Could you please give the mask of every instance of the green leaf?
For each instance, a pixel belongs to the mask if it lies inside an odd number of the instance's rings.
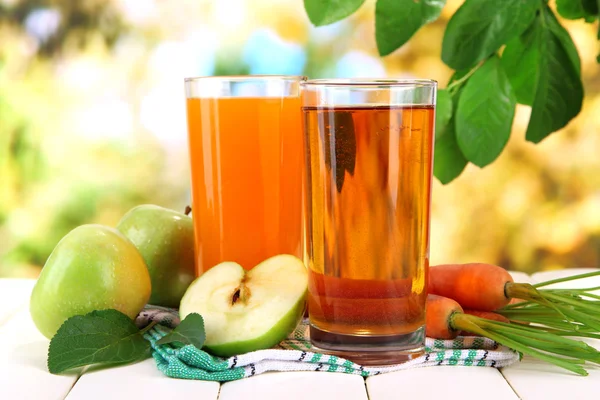
[[[132,320],[124,314],[116,310],[108,310],[94,311],[85,315],[72,317],[65,321],[50,342],[48,357],[48,368],[51,373],[56,374],[77,367],[94,364],[118,364],[135,362],[150,356],[150,343],[143,338],[141,333]]]
[[[597,39],[600,40],[600,23],[599,25],[597,35]],[[599,14],[600,14],[600,0],[597,0],[597,7],[599,10]],[[597,58],[597,62],[600,63],[600,55],[598,55]],[[600,21],[600,15],[599,16],[598,14],[598,18]]]
[[[566,126],[581,110],[583,99],[583,86],[578,68],[579,64],[573,65],[572,42],[567,43],[562,35],[563,30],[558,28],[559,24],[550,8],[545,7],[539,17],[533,33],[535,37],[537,62],[538,67],[534,76],[535,88],[530,119],[526,133],[526,139],[535,143],[539,142],[551,133]]]
[[[458,145],[465,157],[474,164],[483,167],[495,160],[502,151],[509,139],[516,106],[516,98],[498,57],[494,56],[487,60],[469,79],[463,89],[457,105],[455,126]]]
[[[382,56],[388,55],[406,43],[420,27],[438,18],[447,0],[377,0],[375,12],[375,16],[376,40],[379,53]]]
[[[437,91],[436,109],[435,124],[435,132],[436,140],[444,130],[448,124],[452,116],[453,108],[452,98],[450,94],[447,90],[441,89]]]
[[[561,25],[552,11],[547,7],[544,12],[546,19],[547,28],[558,38],[566,52],[570,61],[574,67],[578,75],[580,75],[581,67],[579,53],[568,31]]]
[[[436,110],[436,136],[434,150],[434,176],[443,184],[449,183],[461,174],[468,162],[462,153],[456,141],[455,120],[452,116],[456,110],[456,106],[460,97],[464,83],[468,81],[469,70],[461,70],[454,73],[449,82],[448,88],[444,90],[439,90],[437,99]],[[456,86],[456,81],[460,81],[463,83]],[[446,110],[449,105],[449,112]],[[447,89],[453,87],[451,91]]]
[[[596,0],[556,0],[556,5],[558,13],[564,18],[569,19],[576,19],[585,18],[596,17],[599,11],[599,6]]]
[[[446,184],[450,182],[460,175],[468,163],[457,144],[454,126],[454,120],[451,121],[440,134],[436,136],[434,151],[434,175],[442,184]]]
[[[536,76],[538,72],[538,51],[536,37],[533,33],[536,25],[532,25],[524,34],[510,41],[506,46],[502,54],[501,62],[515,93],[518,103],[531,106],[534,100],[536,80]]]
[[[541,2],[530,0],[467,0],[457,11],[449,21],[444,35],[442,47],[442,59],[446,64],[455,69],[469,68],[496,52],[500,47],[514,37],[518,36],[528,27],[535,16]]]
[[[366,0],[304,0],[304,6],[310,21],[316,26],[322,26],[334,23],[349,16],[359,9]]]
[[[191,313],[186,316],[175,329],[158,341],[157,344],[165,344],[175,342],[185,345],[192,345],[198,349],[203,347],[206,337],[203,317],[196,313]]]
[[[520,36],[510,41],[506,46],[502,56],[502,64],[510,81],[519,103],[532,106],[534,100],[535,92],[538,79],[539,69],[544,67],[539,65],[540,53],[545,45],[539,32],[542,21],[541,16],[537,16],[531,26]],[[569,34],[560,24],[552,13],[547,17],[546,25],[541,28],[550,30],[560,41],[567,53],[569,59],[578,74],[580,73],[580,59],[576,48]]]

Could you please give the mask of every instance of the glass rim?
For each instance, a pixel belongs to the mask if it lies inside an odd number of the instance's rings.
[[[308,78],[307,76],[299,75],[282,75],[258,74],[256,75],[230,75],[208,76],[204,76],[188,77],[184,78],[184,82],[187,83],[202,81],[210,81],[233,82],[246,82],[266,80],[292,81],[305,82]]]
[[[309,79],[302,82],[302,86],[345,88],[359,87],[374,88],[416,87],[436,87],[438,82],[432,79],[406,79],[384,78],[323,78],[321,79]]]

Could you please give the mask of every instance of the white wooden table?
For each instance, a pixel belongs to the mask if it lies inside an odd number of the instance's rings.
[[[600,367],[588,366],[589,377],[580,377],[558,368],[526,357],[521,363],[501,370],[483,367],[428,367],[375,376],[365,379],[359,376],[320,372],[270,373],[238,381],[222,384],[211,382],[179,380],[165,377],[156,368],[152,358],[133,365],[101,370],[88,370],[82,374],[53,375],[47,372],[46,363],[48,341],[36,329],[30,318],[28,308],[29,295],[35,280],[0,279],[0,399],[5,400],[55,400],[62,399],[73,400],[188,399],[217,400],[242,399],[246,400],[259,399],[307,400],[330,399],[362,400],[407,399],[516,400],[553,399],[568,400],[600,398]],[[516,281],[537,282],[591,270],[548,271],[530,276],[519,273],[513,273]],[[581,282],[572,282],[562,287],[578,287],[600,286],[600,278]],[[590,344],[600,348],[600,341],[589,340]]]

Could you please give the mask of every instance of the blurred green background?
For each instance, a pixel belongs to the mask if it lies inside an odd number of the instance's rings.
[[[387,58],[378,58],[374,39],[373,0],[350,19],[319,29],[310,25],[300,0],[214,0],[210,1],[120,0],[0,0],[0,276],[36,276],[56,243],[75,226],[86,223],[115,224],[128,209],[140,203],[152,203],[181,210],[190,202],[183,80],[185,76],[239,74],[305,74],[311,77],[384,77],[437,79],[444,88],[451,72],[440,60],[442,35],[446,22],[462,1],[449,0],[440,20],[425,27],[406,45]],[[549,269],[600,266],[600,71],[596,62],[596,25],[575,21],[562,21],[571,33],[581,56],[586,96],[582,113],[567,127],[536,146],[523,140],[530,108],[519,106],[507,150],[491,165],[483,169],[470,165],[458,179],[446,186],[434,182],[432,212],[431,263],[482,261],[496,263],[509,269],[530,272]]]

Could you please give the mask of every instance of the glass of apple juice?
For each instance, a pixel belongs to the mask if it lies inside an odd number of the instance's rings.
[[[430,203],[433,159],[435,102],[437,82],[429,80],[325,79],[305,81],[302,85],[302,107],[306,157],[307,256],[309,272],[308,308],[311,341],[317,350],[344,357],[365,365],[386,365],[405,361],[422,354],[424,348],[426,287],[429,262]]]
[[[185,79],[187,116],[191,169],[192,209],[194,224],[197,275],[224,261],[236,262],[248,270],[270,257],[281,254],[289,254],[303,258],[303,147],[301,123],[300,84],[306,78],[301,76],[218,76]]]

